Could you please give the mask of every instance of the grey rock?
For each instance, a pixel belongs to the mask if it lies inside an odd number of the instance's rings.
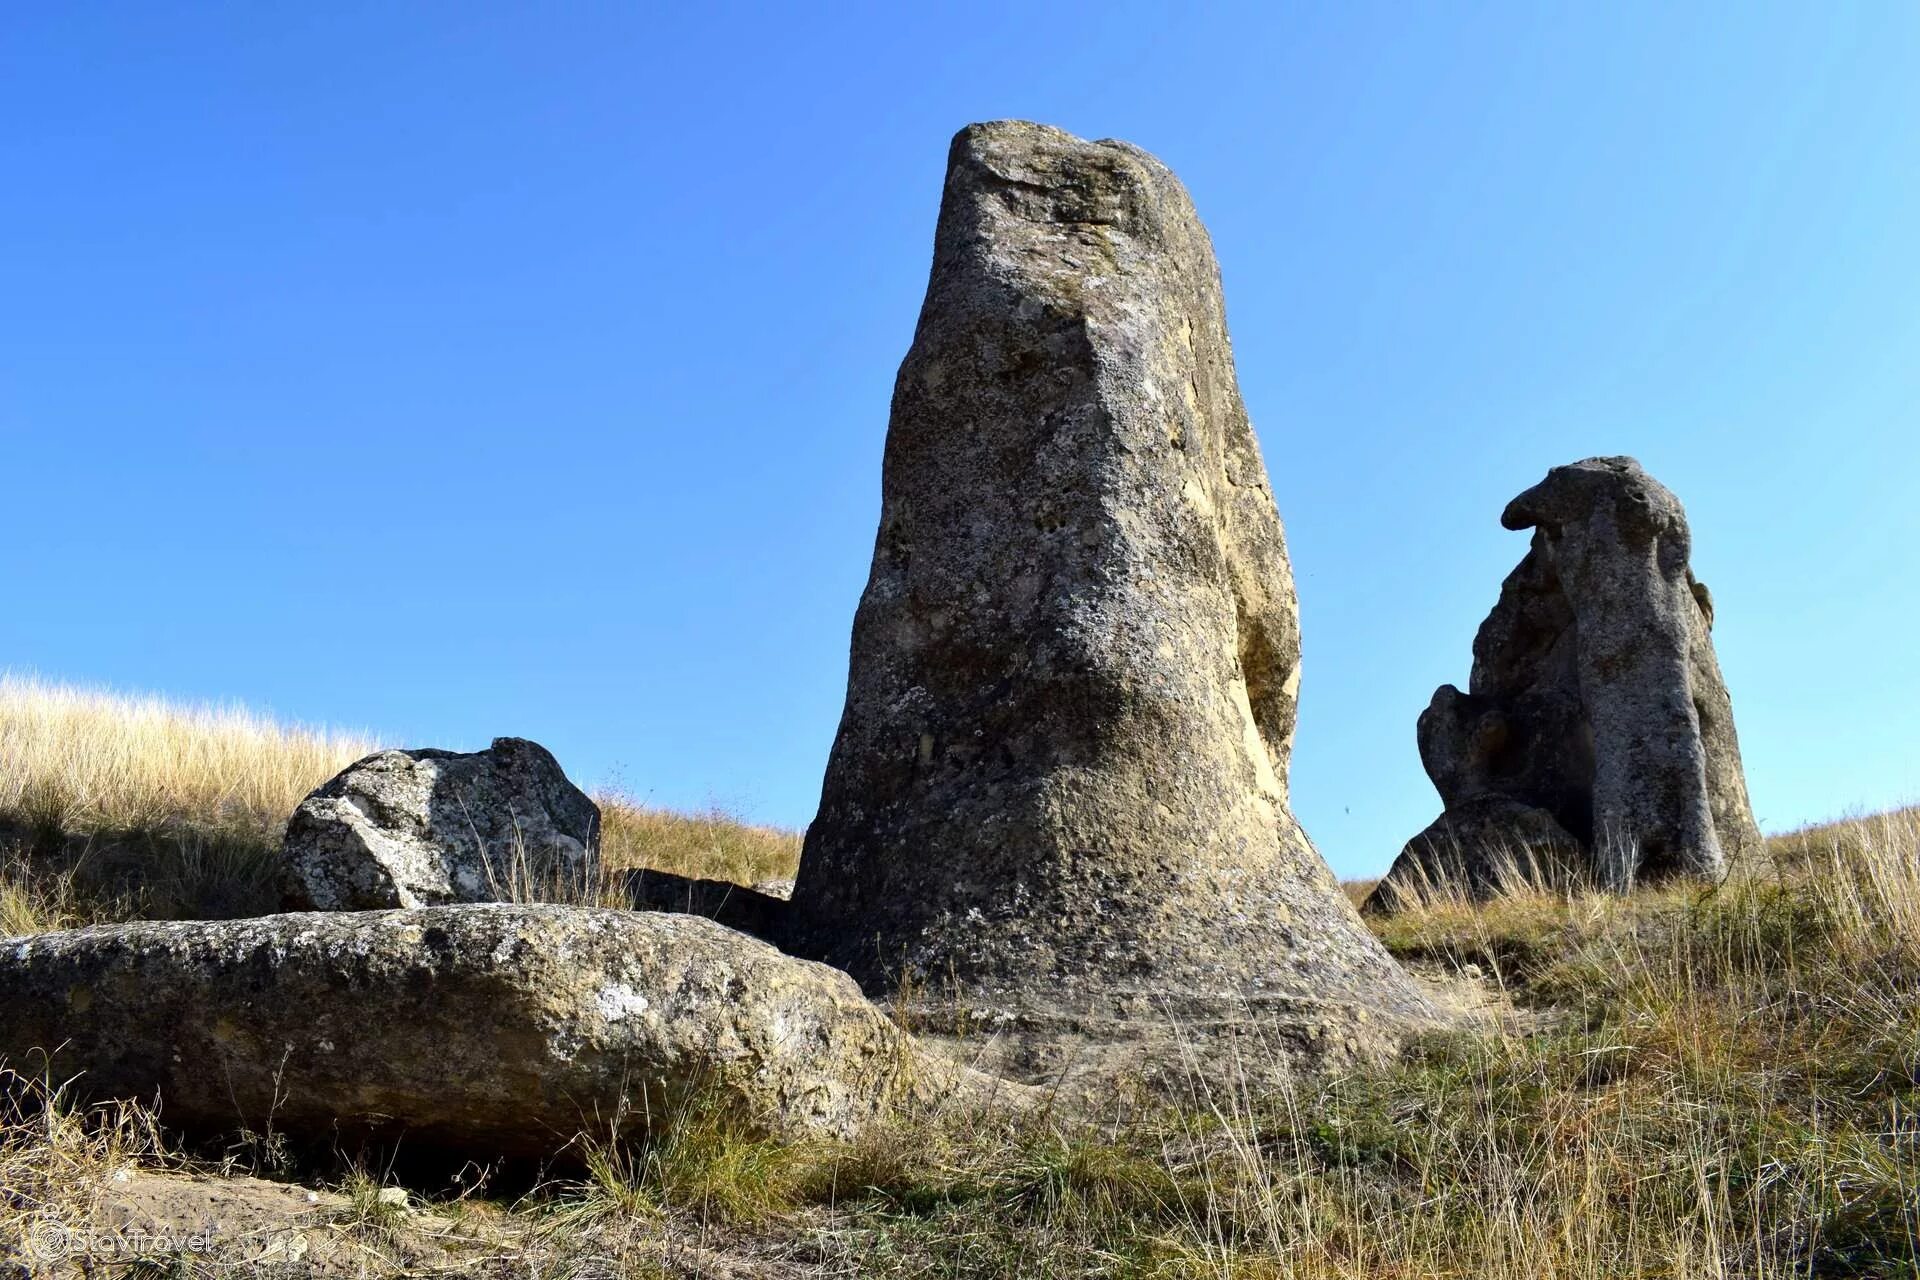
[[[84,1097],[158,1099],[163,1120],[190,1131],[270,1130],[298,1139],[406,1139],[408,1144],[495,1156],[549,1156],[582,1131],[602,1139],[646,1134],[696,1100],[771,1133],[851,1136],[892,1108],[995,1089],[992,1082],[923,1054],[842,975],[697,918],[544,905],[483,904],[384,912],[291,914],[224,922],[143,922],[0,940],[0,1056],[19,1070],[49,1069]]]
[[[792,897],[793,947],[847,969],[877,996],[918,983],[998,1019],[1207,1018],[1264,1009],[1319,1024],[1330,1053],[1373,1050],[1430,1012],[1423,996],[1369,935],[1289,809],[1286,783],[1300,673],[1296,592],[1267,475],[1237,387],[1215,256],[1184,188],[1157,159],[1122,141],[1088,142],[1034,123],[998,122],[963,129],[951,149],[928,290],[914,340],[896,379],[883,471],[881,519],[869,579],[854,621],[847,700]]]
[[[1482,793],[1447,809],[1437,820],[1407,843],[1391,875],[1374,890],[1367,907],[1387,913],[1416,902],[1464,898],[1480,901],[1522,890],[1584,882],[1588,858],[1587,849],[1547,811],[1495,793]]]
[[[1499,600],[1475,637],[1470,693],[1443,685],[1418,723],[1421,758],[1449,813],[1490,795],[1545,812],[1588,853],[1578,868],[1587,879],[1617,892],[1640,880],[1680,874],[1714,881],[1724,874],[1728,860],[1757,845],[1728,694],[1712,647],[1712,598],[1690,569],[1691,535],[1680,501],[1631,458],[1606,456],[1560,467],[1508,505],[1501,519],[1507,529],[1534,529],[1530,550],[1503,584]],[[1430,844],[1415,838],[1389,872],[1385,893],[1433,879]],[[1482,813],[1469,824],[1490,851],[1528,836],[1518,829],[1503,832]],[[1475,870],[1467,877],[1478,887],[1492,882]]]
[[[621,875],[626,901],[636,910],[697,915],[778,945],[784,936],[788,904],[785,897],[725,881],[689,877],[651,869],[630,869]]]
[[[569,781],[549,751],[526,739],[498,738],[485,752],[459,753],[433,749],[383,751],[356,762],[309,795],[292,815],[283,842],[281,868],[283,905],[290,909],[353,910],[577,896],[576,890],[593,885],[598,874],[600,815],[593,801]]]

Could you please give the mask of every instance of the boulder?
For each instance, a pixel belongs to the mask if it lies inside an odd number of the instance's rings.
[[[37,1075],[50,1051],[52,1079],[73,1077],[84,1097],[158,1099],[166,1122],[192,1130],[278,1132],[299,1139],[389,1139],[482,1156],[547,1156],[583,1130],[600,1138],[643,1135],[689,1105],[715,1106],[767,1132],[848,1137],[893,1106],[983,1086],[983,1079],[925,1056],[842,975],[697,918],[548,905],[478,904],[366,913],[299,913],[221,922],[139,922],[0,941],[0,1059]]]
[[[1728,694],[1712,647],[1712,599],[1690,568],[1691,533],[1680,501],[1631,458],[1604,456],[1557,468],[1507,506],[1503,526],[1534,531],[1530,550],[1503,584],[1499,600],[1476,636],[1469,692],[1443,685],[1418,721],[1421,758],[1448,811],[1443,821],[1458,847],[1437,861],[1434,842],[1417,836],[1402,853],[1371,904],[1387,908],[1389,899],[1445,876],[1464,874],[1467,889],[1482,894],[1495,882],[1485,862],[1516,846],[1574,844],[1584,854],[1563,870],[1617,892],[1640,880],[1679,874],[1715,881],[1731,858],[1757,845]],[[1542,827],[1543,813],[1559,830]]]
[[[791,947],[849,970],[876,996],[912,989],[1003,1019],[1200,1018],[1312,1010],[1327,1042],[1377,1046],[1429,1012],[1424,998],[1366,930],[1289,809],[1286,777],[1300,680],[1296,593],[1270,484],[1238,390],[1213,249],[1184,188],[1158,160],[1126,142],[1088,142],[1044,125],[1000,121],[961,130],[951,149],[926,301],[894,389],[872,570],[854,621],[847,698],[790,904]]]
[[[465,754],[433,749],[386,750],[359,760],[310,794],[295,810],[284,836],[280,875],[284,907],[292,910],[361,910],[460,903],[576,897],[598,877],[600,815],[593,801],[569,781],[552,754],[534,741],[500,737],[487,750]]]

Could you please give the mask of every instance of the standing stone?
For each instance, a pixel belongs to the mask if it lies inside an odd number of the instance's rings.
[[[850,970],[876,996],[920,983],[1001,1017],[1131,1018],[1272,1012],[1322,1049],[1365,1047],[1429,1010],[1413,984],[1366,931],[1288,808],[1286,780],[1299,683],[1300,640],[1294,584],[1267,475],[1238,391],[1215,258],[1187,194],[1169,170],[1139,148],[1016,121],[968,126],[952,144],[929,286],[913,344],[897,376],[884,462],[881,520],[869,580],[854,621],[848,696],[793,895],[790,946]]]
[[[593,801],[570,782],[551,753],[529,739],[499,738],[485,752],[459,753],[437,749],[387,750],[359,760],[310,794],[292,815],[283,842],[280,877],[284,904],[289,910],[360,910],[493,901],[573,899],[594,886],[598,875],[599,811]]]
[[[1440,821],[1409,843],[1373,900],[1380,907],[1438,880],[1483,896],[1495,886],[1497,865],[1519,855],[1552,870],[1561,866],[1618,892],[1639,879],[1679,874],[1718,880],[1729,858],[1756,844],[1729,699],[1711,643],[1712,607],[1707,589],[1692,576],[1690,531],[1680,502],[1632,459],[1612,456],[1558,467],[1507,506],[1501,521],[1509,530],[1535,529],[1531,548],[1503,585],[1499,601],[1476,635],[1469,693],[1443,685],[1418,723],[1421,758],[1447,809]]]

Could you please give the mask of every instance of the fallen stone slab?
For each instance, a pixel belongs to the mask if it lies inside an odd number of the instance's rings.
[[[366,1138],[492,1156],[549,1156],[583,1131],[601,1138],[643,1136],[691,1105],[713,1106],[766,1133],[847,1138],[898,1106],[991,1094],[997,1082],[929,1056],[861,995],[851,978],[693,916],[498,904],[359,913],[302,913],[220,922],[137,922],[0,940],[0,1059],[19,1070],[70,1078],[81,1097],[157,1100],[164,1121],[186,1129],[283,1133],[296,1139]]]

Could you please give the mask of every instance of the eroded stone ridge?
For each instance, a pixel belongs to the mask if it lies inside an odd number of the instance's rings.
[[[1214,253],[1184,188],[1153,156],[1120,141],[1087,142],[1043,125],[1002,121],[965,128],[953,142],[925,305],[895,386],[872,571],[854,622],[847,701],[791,903],[794,946],[850,970],[874,993],[894,992],[905,977],[1011,1009],[1222,1010],[1261,1000],[1365,1037],[1426,1009],[1412,984],[1364,929],[1289,809],[1286,781],[1300,677],[1295,587],[1265,468],[1237,387]]]
[[[1631,458],[1604,456],[1557,468],[1509,504],[1501,518],[1505,528],[1535,530],[1529,551],[1503,584],[1498,602],[1476,635],[1469,693],[1442,685],[1418,723],[1422,762],[1447,807],[1443,818],[1408,844],[1373,901],[1381,906],[1433,883],[1462,885],[1481,897],[1497,888],[1507,864],[1532,862],[1549,878],[1578,873],[1617,891],[1640,879],[1676,874],[1719,879],[1728,859],[1756,843],[1729,698],[1712,646],[1712,598],[1690,571],[1691,534],[1680,501]]]

